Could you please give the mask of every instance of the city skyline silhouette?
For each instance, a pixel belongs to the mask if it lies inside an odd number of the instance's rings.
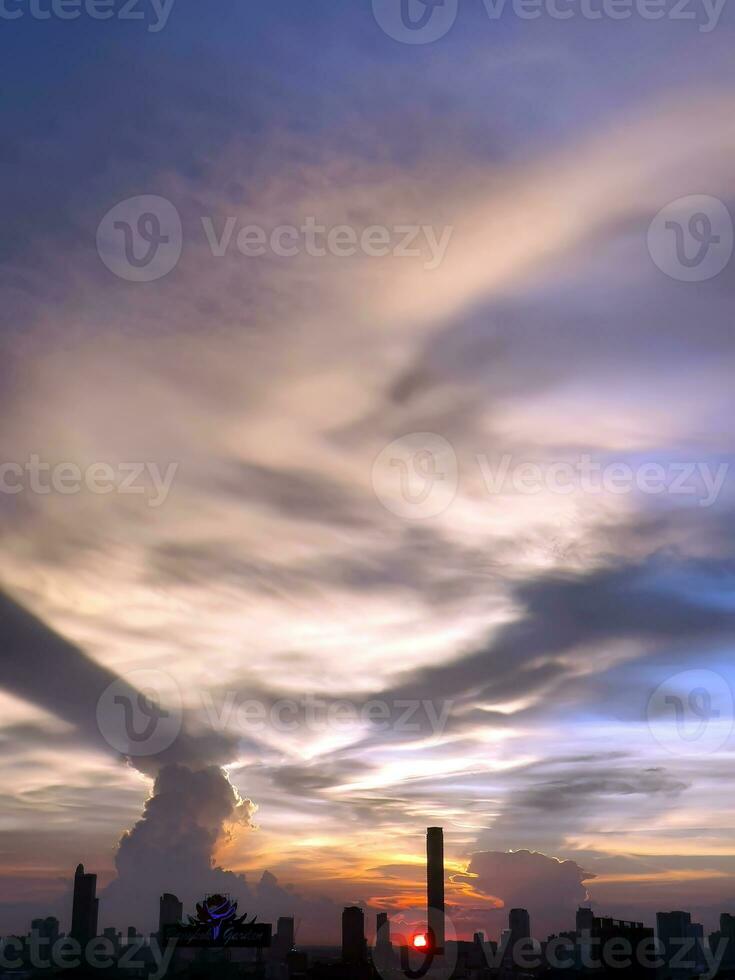
[[[35,918],[27,935],[5,937],[0,944],[1,970],[25,968],[32,977],[50,969],[65,970],[69,976],[87,976],[99,971],[143,970],[156,980],[166,976],[197,977],[203,969],[215,977],[233,969],[240,975],[265,978],[329,975],[347,980],[384,980],[402,976],[408,980],[434,976],[496,980],[534,976],[541,978],[626,977],[653,980],[690,980],[730,976],[735,969],[735,914],[722,912],[718,930],[705,938],[702,925],[692,921],[689,911],[658,911],[654,929],[641,922],[597,915],[589,905],[577,908],[573,927],[539,941],[527,908],[518,907],[507,909],[507,927],[496,940],[487,938],[484,931],[474,932],[471,942],[459,936],[444,906],[443,827],[426,828],[426,906],[412,922],[403,912],[377,912],[372,936],[366,927],[366,908],[348,905],[342,912],[340,949],[299,943],[300,923],[293,916],[279,915],[276,927],[238,910],[238,901],[226,893],[205,894],[193,913],[184,916],[184,904],[170,891],[159,896],[158,929],[147,937],[130,924],[124,933],[115,927],[98,928],[99,900],[96,895],[97,877],[78,864],[74,878],[70,933],[65,936],[56,917]]]

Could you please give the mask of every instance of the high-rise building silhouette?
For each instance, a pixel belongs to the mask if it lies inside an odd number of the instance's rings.
[[[342,915],[342,961],[347,964],[356,964],[363,963],[366,959],[366,943],[364,927],[364,913],[360,907],[344,907]]]
[[[71,935],[79,943],[84,946],[97,935],[98,903],[96,896],[96,884],[97,878],[95,874],[86,874],[82,863],[76,867],[74,882]]]
[[[441,951],[444,947],[445,941],[444,869],[443,829],[439,827],[428,827],[426,835],[427,872],[427,906],[428,926],[437,950]]]
[[[387,912],[378,912],[376,918],[376,939],[375,943],[376,947],[385,948],[391,946],[390,925]]]
[[[285,959],[294,947],[295,939],[294,918],[291,916],[287,917],[279,917],[277,921],[277,927],[272,944],[272,956],[277,959],[281,960]]]
[[[183,906],[175,894],[165,893],[160,897],[159,904],[159,936],[163,937],[167,928],[171,926],[177,925],[182,921],[183,915]]]

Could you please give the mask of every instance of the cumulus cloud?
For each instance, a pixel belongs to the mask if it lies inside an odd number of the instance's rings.
[[[473,854],[467,869],[470,883],[474,890],[496,900],[500,908],[487,912],[487,918],[496,934],[507,927],[507,915],[510,908],[521,907],[528,909],[531,919],[531,933],[537,938],[545,939],[548,934],[573,927],[575,910],[589,898],[584,882],[594,877],[572,860],[561,861],[538,852],[521,850],[513,852],[485,851]]]
[[[215,847],[227,835],[238,836],[250,823],[257,807],[249,800],[241,798],[221,768],[213,766],[198,770],[176,765],[163,767],[157,777],[141,818],[121,839],[115,861],[117,877],[103,892],[101,898],[102,914],[106,922],[116,924],[135,912],[138,927],[155,929],[158,897],[165,891],[173,892],[183,902],[185,910],[193,911],[195,903],[208,893],[228,893],[238,901],[242,910],[257,915],[260,920],[274,922],[280,915],[293,915],[297,932],[302,937],[320,935],[336,942],[339,907],[329,899],[282,887],[275,875],[266,870],[253,885],[244,875],[223,869],[214,860]]]
[[[213,850],[227,827],[248,826],[255,807],[251,801],[241,799],[221,768],[214,766],[196,770],[180,765],[169,765],[162,768],[155,780],[151,796],[146,803],[142,817],[131,830],[122,836],[115,859],[117,877],[103,893],[104,915],[109,922],[120,922],[135,909],[150,920],[154,913],[158,897],[165,891],[174,892],[189,908],[207,892],[229,892],[237,877],[213,865]]]

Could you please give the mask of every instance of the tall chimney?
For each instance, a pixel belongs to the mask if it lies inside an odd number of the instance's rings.
[[[429,827],[427,831],[426,840],[427,862],[427,903],[428,925],[433,936],[437,951],[442,951],[445,943],[444,881],[443,832],[442,827]]]

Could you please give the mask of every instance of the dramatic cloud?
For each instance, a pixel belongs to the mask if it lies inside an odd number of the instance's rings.
[[[79,860],[100,873],[103,921],[155,922],[155,892],[225,887],[262,918],[296,912],[309,939],[325,938],[345,901],[401,909],[422,902],[423,827],[445,825],[452,906],[465,927],[499,927],[508,905],[530,906],[538,929],[563,927],[584,892],[619,909],[685,903],[690,888],[708,924],[735,887],[731,716],[734,556],[732,262],[716,278],[692,284],[666,275],[651,260],[645,239],[652,216],[671,200],[705,192],[731,205],[735,134],[730,28],[705,34],[678,22],[488,21],[482,3],[465,6],[451,35],[430,46],[405,46],[382,34],[368,5],[284,2],[255,8],[232,5],[208,22],[178,6],[160,37],[104,30],[115,25],[15,22],[5,126],[12,135],[0,159],[9,198],[0,239],[5,258],[0,340],[0,464],[143,466],[141,492],[0,492],[3,806],[0,932],[24,927],[28,909],[50,906]],[[419,255],[243,255],[234,244],[215,255],[206,234],[303,224],[310,218],[326,228],[425,227],[452,235],[435,269],[426,235]],[[184,238],[180,263],[158,282],[117,279],[94,250],[98,221],[121,200],[144,192],[166,197],[181,215]],[[99,734],[94,707],[112,681],[134,700],[138,670],[165,674],[183,704],[183,733],[161,754],[125,761]],[[378,469],[387,445],[417,432],[443,437],[457,460],[457,493],[432,517],[405,514],[399,458]],[[703,686],[724,698],[699,755],[650,698],[659,687],[682,701]],[[546,477],[587,457],[599,468],[664,468],[666,488],[551,486]],[[691,479],[680,494],[671,487],[682,466]],[[164,496],[152,473],[174,474]],[[258,805],[257,829],[245,826],[250,804]],[[308,697],[327,702],[311,719]]]
[[[140,909],[150,920],[150,910],[155,909],[157,898],[166,890],[173,892],[190,908],[206,892],[227,892],[236,877],[213,866],[212,857],[215,845],[227,826],[247,825],[255,808],[250,801],[240,799],[221,768],[213,766],[195,772],[183,766],[165,766],[155,780],[152,797],[146,802],[143,816],[130,832],[122,836],[115,860],[118,877],[103,894],[106,921],[118,922],[133,909]]]
[[[530,914],[532,935],[544,938],[552,933],[569,928],[577,908],[589,898],[583,882],[593,877],[573,861],[560,861],[537,852],[524,850],[512,852],[485,851],[473,854],[467,869],[474,889],[502,903],[502,917],[500,911],[487,913],[487,919],[497,935],[507,924],[508,911],[512,908],[526,907]]]

